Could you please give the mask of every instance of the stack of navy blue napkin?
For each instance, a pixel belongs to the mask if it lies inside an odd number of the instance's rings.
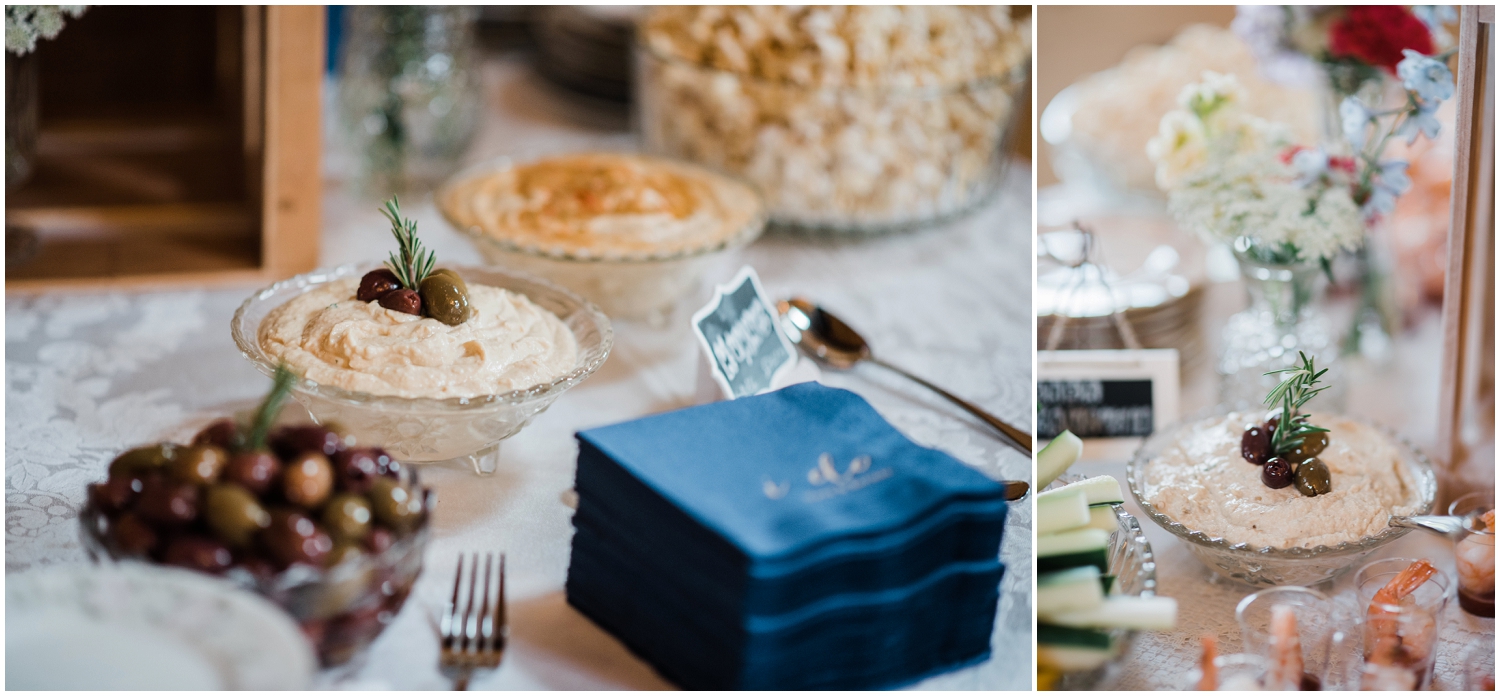
[[[767,394],[701,406],[579,433],[576,528],[567,583],[568,601],[677,683],[691,689],[857,689],[895,686],[987,658],[1003,568],[998,557],[1006,509],[1000,485],[942,452],[918,446],[901,435],[856,394],[807,382]]]

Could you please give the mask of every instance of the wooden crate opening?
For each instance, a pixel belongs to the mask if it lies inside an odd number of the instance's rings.
[[[39,81],[39,128],[35,167],[29,181],[6,193],[8,290],[103,284],[125,285],[252,281],[311,269],[317,258],[320,100],[323,29],[323,8],[157,6],[93,7],[53,40],[40,42],[36,56]]]

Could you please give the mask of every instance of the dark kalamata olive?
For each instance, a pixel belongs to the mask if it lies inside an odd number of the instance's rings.
[[[258,554],[246,552],[236,559],[235,566],[241,568],[258,580],[267,581],[273,578],[277,573],[277,567],[272,561]]]
[[[1294,475],[1294,481],[1298,490],[1302,495],[1310,497],[1329,493],[1331,489],[1331,474],[1326,465],[1320,459],[1313,457],[1299,464]]]
[[[330,457],[344,448],[344,440],[340,435],[326,428],[316,425],[285,426],[276,430],[269,439],[271,448],[283,461],[288,461],[305,452],[317,452]]]
[[[291,510],[279,510],[271,512],[271,525],[260,533],[260,539],[272,558],[284,566],[299,563],[321,566],[328,553],[332,551],[333,543],[331,537],[314,523],[312,519],[299,512]]]
[[[182,482],[163,476],[147,476],[143,481],[142,489],[133,508],[135,512],[147,521],[162,525],[174,526],[187,524],[197,518],[199,510],[199,489],[196,485]]]
[[[237,426],[232,419],[225,418],[214,421],[196,434],[192,442],[193,445],[211,445],[228,450],[233,449],[237,435]]]
[[[109,476],[132,474],[142,475],[152,471],[161,471],[177,457],[179,447],[171,443],[161,443],[128,450],[113,460],[109,468]]]
[[[214,574],[218,574],[228,569],[233,561],[232,554],[225,545],[214,539],[199,535],[188,534],[177,537],[167,544],[162,556],[163,563]]]
[[[352,448],[333,456],[332,461],[339,486],[343,490],[354,493],[364,493],[368,491],[372,480],[381,475],[377,451],[373,448]]]
[[[369,496],[373,513],[379,522],[399,532],[404,532],[410,529],[420,517],[423,511],[423,500],[414,491],[392,479],[382,477],[375,480],[372,484]]]
[[[327,457],[316,452],[304,452],[288,462],[282,474],[282,488],[285,498],[290,502],[310,509],[321,506],[333,491],[334,473]]]
[[[394,535],[390,530],[380,527],[374,527],[367,536],[364,543],[365,548],[374,554],[382,554],[394,544],[395,539]]]
[[[156,548],[160,538],[155,529],[135,514],[126,512],[112,522],[109,533],[116,547],[124,553],[132,555],[147,555]]]
[[[422,309],[422,299],[417,291],[403,288],[388,292],[381,296],[378,301],[380,306],[393,311],[420,316]]]
[[[400,462],[383,449],[378,447],[373,449],[375,454],[377,466],[381,475],[390,478],[399,480],[402,474],[403,466]]]
[[[1257,424],[1247,428],[1242,435],[1241,448],[1242,457],[1249,463],[1262,466],[1273,454],[1271,450],[1271,434],[1263,425]]]
[[[249,546],[259,532],[270,525],[270,516],[255,495],[241,486],[231,483],[220,483],[209,488],[205,496],[204,515],[209,528],[223,541],[232,547],[243,548]]]
[[[1290,459],[1295,462],[1307,461],[1322,453],[1327,447],[1330,441],[1327,433],[1318,432],[1303,436],[1303,442],[1292,450],[1289,454]]]
[[[448,271],[431,273],[420,284],[420,293],[425,314],[447,325],[454,326],[461,324],[471,318],[473,310],[470,304],[466,286],[456,273]]]
[[[96,507],[107,513],[114,513],[129,509],[143,489],[144,482],[141,477],[133,475],[111,477],[104,482],[91,485],[90,490],[90,498]]]
[[[1290,463],[1279,457],[1273,457],[1266,462],[1262,469],[1261,477],[1264,484],[1273,489],[1285,488],[1293,483],[1293,473]]]
[[[181,451],[174,462],[170,466],[170,471],[173,477],[180,481],[202,485],[214,483],[219,477],[228,460],[229,455],[225,449],[214,445],[195,445]]]
[[[342,493],[331,498],[325,507],[321,518],[324,527],[335,540],[342,543],[358,543],[368,535],[373,520],[373,516],[369,502],[362,496],[350,493]]]
[[[401,284],[394,272],[387,268],[379,268],[366,273],[361,280],[357,294],[357,299],[362,302],[374,301],[390,291],[401,288]]]
[[[263,494],[270,490],[280,475],[282,467],[278,459],[271,452],[261,451],[241,452],[231,457],[221,475],[223,481],[235,483],[256,494]]]

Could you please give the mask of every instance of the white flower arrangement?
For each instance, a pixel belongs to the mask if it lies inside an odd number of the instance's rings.
[[[1205,71],[1203,81],[1185,88],[1179,97],[1179,109],[1163,116],[1158,135],[1147,143],[1147,153],[1156,165],[1157,184],[1169,194],[1168,210],[1186,228],[1212,241],[1223,241],[1263,261],[1273,263],[1328,262],[1341,250],[1355,250],[1364,243],[1364,218],[1351,193],[1352,161],[1294,145],[1285,126],[1246,114],[1240,102],[1242,94],[1234,77]]]
[[[37,42],[41,39],[54,39],[64,27],[66,17],[76,19],[83,14],[87,6],[38,6],[6,5],[5,38],[6,50],[20,57],[35,50]]]

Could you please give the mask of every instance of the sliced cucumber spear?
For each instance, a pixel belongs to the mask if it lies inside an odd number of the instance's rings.
[[[1048,485],[1080,458],[1082,449],[1082,440],[1075,435],[1065,430],[1054,438],[1036,456],[1037,461],[1038,489],[1044,488]]]
[[[1089,507],[1085,490],[1075,490],[1063,495],[1038,496],[1036,500],[1036,529],[1038,534],[1049,534],[1086,526],[1091,521]]]
[[[1101,475],[1070,483],[1038,494],[1038,502],[1050,496],[1061,496],[1068,495],[1076,491],[1084,492],[1089,506],[1120,503],[1124,500],[1121,487],[1117,479],[1108,475]]]
[[[1177,610],[1176,599],[1156,596],[1144,597],[1115,595],[1107,598],[1101,603],[1091,608],[1047,613],[1044,619],[1048,622],[1059,626],[1100,629],[1113,628],[1147,630],[1171,630],[1175,625]]]

